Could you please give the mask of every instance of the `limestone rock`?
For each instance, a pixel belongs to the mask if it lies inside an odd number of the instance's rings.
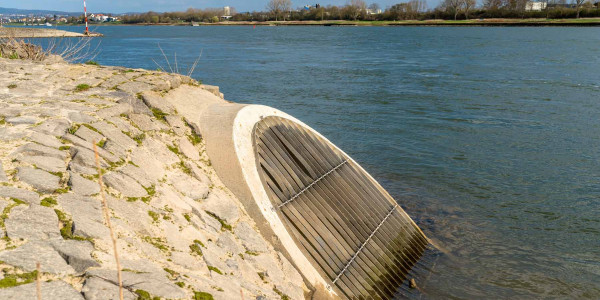
[[[153,114],[152,113],[148,107],[142,100],[137,97],[133,97],[133,96],[126,93],[125,92],[126,96],[121,98],[118,102],[118,103],[123,104],[121,103],[130,105],[132,109],[130,113],[137,114],[143,114],[151,116]]]
[[[235,228],[234,232],[237,237],[241,240],[243,245],[250,251],[255,252],[267,252],[268,248],[266,243],[264,239],[246,222],[240,222]]]
[[[12,198],[20,200],[27,202],[31,204],[40,204],[40,198],[38,194],[34,192],[28,190],[7,186],[0,186],[0,197]]]
[[[70,172],[69,185],[71,186],[71,190],[75,193],[81,195],[87,196],[97,194],[101,191],[98,183],[84,178],[80,175],[74,172]]]
[[[131,164],[126,164],[120,171],[126,175],[129,176],[137,181],[143,186],[147,188],[151,186],[155,183],[152,179],[145,171],[145,170],[139,167],[135,166]]]
[[[79,236],[95,238],[101,238],[106,237],[110,234],[108,228],[104,225],[103,214],[100,201],[92,198],[77,195],[68,193],[70,194],[64,194],[58,197],[58,202],[65,212],[69,213],[71,215],[73,222],[73,234]]]
[[[33,132],[29,138],[34,142],[38,143],[42,145],[58,149],[59,148],[64,145],[56,138],[56,137],[38,132]]]
[[[85,126],[81,126],[75,133],[75,135],[85,140],[90,143],[97,143],[101,141],[104,137],[100,133],[96,132]]]
[[[65,161],[54,157],[38,156],[22,156],[20,160],[35,166],[43,170],[54,173],[63,172],[66,170],[66,166]]]
[[[137,181],[130,177],[119,172],[112,172],[103,177],[106,185],[115,189],[120,192],[123,196],[128,197],[135,197],[133,198],[145,197],[148,195],[147,192]]]
[[[93,117],[88,115],[81,112],[69,112],[67,116],[70,121],[74,123],[90,123],[95,121],[96,119]]]
[[[97,277],[90,277],[86,279],[86,280],[82,289],[82,293],[84,294],[86,300],[119,300],[119,287],[117,281],[110,281],[106,279]],[[138,299],[137,295],[126,289],[125,288],[123,293],[124,299],[133,300]]]
[[[0,182],[4,182],[8,181],[8,179],[6,175],[1,161],[0,162]]]
[[[61,237],[59,229],[57,216],[53,209],[37,205],[32,205],[28,208],[20,206],[13,208],[9,217],[5,223],[7,234],[8,237],[12,239],[31,240],[43,240]]]
[[[157,181],[163,178],[165,174],[165,169],[162,162],[153,155],[152,152],[147,149],[140,147],[133,149],[131,156],[131,161],[142,169],[146,174],[150,178],[154,181]]]
[[[20,180],[30,185],[34,188],[41,192],[48,193],[52,193],[56,190],[60,188],[60,178],[47,172],[37,169],[26,167],[19,167],[17,175]]]
[[[119,90],[133,94],[135,94],[140,93],[144,91],[151,90],[152,86],[146,83],[133,81],[129,81],[119,85],[117,88]]]
[[[183,137],[179,139],[179,147],[182,153],[187,157],[195,161],[200,160],[200,155],[198,149],[196,149],[194,145],[189,141],[187,137]]]
[[[193,162],[186,160],[183,164],[192,171],[192,176],[198,180],[209,185],[211,184],[211,181],[205,173]]]
[[[63,160],[67,158],[67,153],[63,151],[58,150],[54,148],[49,147],[33,143],[29,143],[20,147],[11,154],[13,155],[20,154],[32,156],[43,156],[52,157]]]
[[[142,114],[131,114],[130,117],[133,122],[134,123],[143,131],[161,130],[165,129],[166,130],[167,128],[164,123],[162,123],[159,121],[150,117],[150,116]]]
[[[181,136],[186,134],[188,130],[187,126],[186,126],[181,117],[182,116],[174,115],[169,115],[164,117],[166,118],[165,119],[168,124],[178,136]]]
[[[31,241],[13,250],[0,252],[0,260],[4,261],[7,264],[19,267],[28,272],[36,270],[36,262],[39,262],[41,266],[41,271],[61,275],[74,274],[75,270],[70,266],[66,262],[62,257],[52,246],[45,242]]]
[[[240,212],[237,206],[230,197],[223,195],[218,192],[212,192],[209,196],[202,204],[203,209],[210,212],[214,214],[225,221],[230,224],[234,224],[238,220],[240,216]]]
[[[160,297],[174,299],[187,297],[186,296],[185,292],[180,288],[173,284],[167,277],[167,273],[161,270],[162,272],[137,273],[127,272],[122,272],[123,282],[123,286],[132,286],[135,290],[140,289],[149,292],[151,295]],[[117,275],[115,270],[101,269],[95,269],[87,271],[86,275],[107,279],[112,282],[117,282]]]
[[[63,258],[76,272],[81,273],[85,272],[89,268],[94,267],[98,267],[101,265],[91,257],[91,254],[94,249],[93,245],[86,241],[66,240],[58,239],[51,242],[51,243],[54,248]]]
[[[30,116],[21,116],[17,117],[8,118],[4,121],[11,124],[14,125],[29,124],[28,125],[36,124],[39,120],[38,118]]]
[[[144,91],[141,95],[144,102],[148,107],[159,110],[167,114],[174,114],[175,110],[173,106],[162,97],[159,93],[152,91]]]
[[[44,122],[38,126],[36,128],[37,131],[51,135],[56,136],[62,136],[71,125],[70,124],[67,120],[63,119],[51,119],[49,120]]]
[[[209,189],[207,185],[183,173],[178,172],[173,174],[169,175],[169,180],[172,185],[182,194],[195,200],[203,199],[207,197],[209,193]]]
[[[67,299],[72,300],[84,300],[84,297],[77,290],[67,283],[63,281],[53,281],[49,282],[41,282],[41,295],[44,300],[63,300]],[[36,283],[31,283],[10,288],[0,289],[0,299],[11,300],[36,299],[37,295],[37,290]]]
[[[122,114],[128,114],[132,112],[132,107],[128,104],[122,103],[120,104],[114,105],[114,106],[102,109],[96,112],[96,113],[100,118],[104,119],[115,116],[118,116]]]

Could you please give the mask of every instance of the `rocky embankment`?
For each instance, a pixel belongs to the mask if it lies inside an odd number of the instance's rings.
[[[42,62],[0,58],[0,224],[2,235],[0,242],[0,299],[33,299],[36,294],[36,263],[41,264],[41,299],[118,299],[117,273],[109,230],[104,221],[93,149],[94,142],[98,145],[108,204],[122,266],[126,299],[212,299],[303,299],[306,288],[297,270],[260,235],[235,196],[222,184],[212,168],[198,128],[185,112],[178,113],[169,100],[186,97],[198,105],[223,100],[217,88],[202,85],[188,77],[158,72],[111,67]]]

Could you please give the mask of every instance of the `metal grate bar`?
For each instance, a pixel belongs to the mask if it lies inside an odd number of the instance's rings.
[[[367,244],[375,234],[387,220],[392,214],[396,209],[399,206],[396,204],[389,212],[385,218],[384,218],[367,239],[360,247],[343,269],[337,276],[333,281],[332,283],[335,284],[353,262]]]
[[[341,167],[349,161],[345,160],[339,164],[335,167],[314,181],[299,192],[289,199],[278,206],[278,208],[280,208],[293,201],[313,186],[326,177]]]

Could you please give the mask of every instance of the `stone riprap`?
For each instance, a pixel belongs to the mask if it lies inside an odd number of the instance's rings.
[[[200,134],[185,112],[178,112],[168,100],[188,96],[196,106],[202,106],[204,101],[224,101],[217,88],[204,86],[188,77],[158,72],[112,67],[0,59],[0,222],[2,238],[0,244],[0,299],[35,298],[35,263],[41,263],[42,299],[114,299],[118,297],[117,275],[110,234],[104,220],[93,143],[98,147],[106,194],[121,260],[126,299],[134,299],[141,295],[174,299],[186,299],[208,294],[217,299],[303,299],[306,288],[297,270],[262,237],[236,197],[222,184],[212,168]]]

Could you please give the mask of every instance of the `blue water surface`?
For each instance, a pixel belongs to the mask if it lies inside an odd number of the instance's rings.
[[[159,42],[174,69],[175,52],[181,73],[202,53],[193,77],[221,88],[228,100],[269,105],[290,113],[317,129],[352,156],[382,183],[445,254],[428,263],[431,271],[418,283],[426,298],[600,298],[600,28],[364,27],[107,27],[96,28],[106,36],[101,38],[96,59],[100,64],[150,69],[169,68],[158,47]],[[66,30],[82,30],[76,26]]]

